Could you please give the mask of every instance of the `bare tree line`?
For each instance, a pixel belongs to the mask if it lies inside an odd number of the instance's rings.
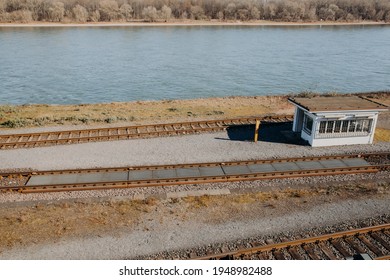
[[[330,21],[381,21],[390,22],[390,0],[0,0],[0,22],[29,22],[36,21],[59,22],[101,22],[124,21],[135,21],[139,20],[151,22],[183,19],[202,20],[237,21],[265,20],[293,22]]]

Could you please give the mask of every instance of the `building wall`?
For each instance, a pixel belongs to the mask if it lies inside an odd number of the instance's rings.
[[[313,124],[311,134],[303,129],[301,131],[301,138],[307,141],[310,145],[314,147],[327,146],[348,145],[359,144],[370,144],[372,143],[378,116],[378,112],[354,112],[353,114],[340,112],[327,114],[326,116],[322,115],[316,115],[306,111],[305,114],[313,119]],[[327,135],[325,134],[320,135],[319,132],[320,121],[350,120],[352,121],[357,119],[362,120],[372,120],[371,130],[365,135],[356,135],[361,133],[350,132],[339,134],[341,133],[331,133]],[[334,137],[331,135],[334,134]],[[351,135],[344,135],[349,134]]]
[[[310,143],[312,147],[329,146],[347,145],[360,144],[371,144],[372,142],[370,135],[366,136],[364,136],[358,137],[360,136],[348,137],[333,138],[317,139],[313,139]]]
[[[301,138],[307,141],[308,141],[308,142],[312,147],[312,142],[313,140],[312,135],[308,135],[303,129],[301,132]]]
[[[304,111],[298,107],[296,107],[295,110],[293,126],[293,131],[296,132],[300,132],[302,130],[303,122]]]

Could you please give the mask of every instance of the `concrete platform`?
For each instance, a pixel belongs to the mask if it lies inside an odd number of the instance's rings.
[[[103,172],[95,173],[73,174],[64,174],[44,175],[40,175],[32,176],[26,185],[31,186],[45,185],[62,184],[90,183],[109,182],[120,182],[124,181],[124,182],[128,181],[128,172],[126,171],[124,172]]]
[[[324,167],[319,163],[321,162],[315,161],[303,161],[301,162],[296,162],[296,165],[302,170],[320,169]]]
[[[248,174],[252,173],[252,172],[248,167],[247,165],[244,165],[240,166],[223,166],[222,168],[225,174],[230,175]]]
[[[269,164],[250,164],[252,165],[248,165],[248,167],[252,172],[253,173],[269,172],[276,171],[276,170],[273,165]]]
[[[355,158],[351,159],[343,159],[342,162],[346,164],[348,166],[352,167],[361,166],[366,164],[366,165],[368,164],[367,161],[361,158]]]
[[[184,178],[208,176],[224,176],[246,174],[251,174],[273,172],[284,172],[315,169],[339,168],[355,166],[366,166],[371,164],[361,158],[354,158],[350,159],[345,159],[341,160],[337,159],[331,160],[309,161],[285,162],[254,164],[235,165],[231,166],[226,165],[206,167],[197,167],[170,169],[150,170],[134,170],[119,172],[97,172],[93,173],[41,175],[35,175],[30,178],[26,185],[28,186],[57,185],[61,185],[83,183],[96,183],[123,182],[130,181],[168,179]]]
[[[278,171],[292,171],[301,170],[299,166],[296,163],[292,162],[284,162],[282,163],[272,163],[272,166]]]
[[[202,176],[221,176],[226,175],[221,167],[200,167],[199,169],[201,177]]]
[[[153,177],[153,174],[151,170],[137,170],[135,171],[129,171],[129,180],[134,180],[132,181],[139,180],[145,180],[149,179]]]
[[[153,179],[162,179],[175,178],[177,177],[176,173],[176,169],[169,169],[165,170],[153,170]]]
[[[319,161],[320,164],[326,168],[340,168],[348,166],[342,161],[337,159],[333,159],[335,160],[323,160]]]
[[[184,178],[193,177],[198,177],[200,176],[200,172],[199,168],[195,167],[191,168],[178,168],[176,171],[177,176],[180,177],[186,177]]]

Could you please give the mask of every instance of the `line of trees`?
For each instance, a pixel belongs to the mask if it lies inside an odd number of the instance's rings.
[[[168,21],[174,19],[237,21],[264,20],[294,22],[329,21],[381,21],[390,22],[390,0],[0,0],[0,22],[30,22],[34,21],[57,22],[101,22],[124,21],[135,21],[140,20],[152,22],[157,21]]]

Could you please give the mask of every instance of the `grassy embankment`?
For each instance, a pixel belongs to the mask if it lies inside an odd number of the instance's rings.
[[[224,118],[253,115],[288,112],[286,113],[292,113],[292,107],[284,96],[270,96],[262,97],[236,97],[181,100],[145,101],[98,104],[64,105],[24,105],[18,106],[6,105],[0,106],[0,127],[5,128],[13,128],[47,126],[58,125],[78,125],[87,124],[89,125],[119,123],[134,123],[163,122],[199,119]]]
[[[7,105],[0,105],[0,129],[22,128],[27,127],[87,125],[93,126],[124,125],[173,122],[195,120],[229,118],[269,114],[293,114],[293,106],[287,101],[288,95],[280,96],[263,96],[212,98],[203,99],[183,100],[143,101],[100,104],[60,105],[23,105],[19,106]],[[390,141],[390,124],[385,124],[389,122],[389,111],[380,115],[381,121],[376,133],[376,139],[380,141]],[[367,93],[363,95],[383,104],[390,105],[390,92],[383,92],[379,93]],[[312,93],[302,93],[303,96],[316,95]]]

